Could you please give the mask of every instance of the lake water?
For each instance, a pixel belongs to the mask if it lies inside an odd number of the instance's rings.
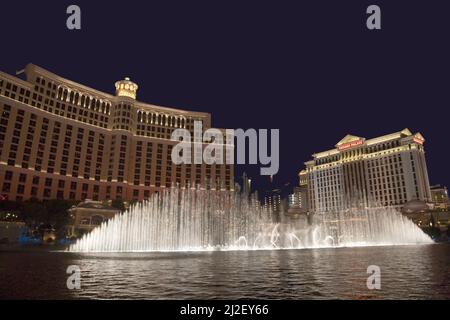
[[[297,250],[172,253],[82,254],[50,251],[42,248],[0,250],[0,299],[450,299],[450,244],[435,244],[433,245]],[[367,269],[371,264],[381,268],[381,290],[367,290]],[[66,283],[68,277],[67,268],[71,265],[78,265],[81,271],[81,290],[68,290]]]

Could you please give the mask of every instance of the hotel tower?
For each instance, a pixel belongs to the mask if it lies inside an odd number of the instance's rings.
[[[128,78],[115,83],[115,95],[101,92],[58,76],[30,63],[24,70],[26,80],[0,72],[0,189],[2,198],[17,201],[33,198],[41,199],[102,200],[114,199],[133,200],[143,200],[153,193],[177,184],[182,187],[191,186],[209,187],[230,190],[234,188],[234,170],[232,165],[183,164],[176,165],[171,162],[171,151],[176,141],[171,140],[171,133],[178,128],[185,128],[193,134],[195,121],[202,121],[203,131],[211,127],[211,114],[187,111],[148,104],[136,100],[138,86]]]
[[[309,210],[313,212],[327,212],[340,210],[350,206],[356,201],[371,202],[371,205],[402,207],[407,201],[416,200],[431,202],[430,188],[423,144],[425,140],[420,133],[412,134],[410,130],[405,129],[402,131],[371,139],[348,135],[336,144],[335,149],[314,154],[312,160],[305,163],[306,169],[300,172],[300,180],[307,185],[307,191]]]

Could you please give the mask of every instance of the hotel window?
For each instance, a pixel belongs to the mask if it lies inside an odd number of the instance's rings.
[[[5,174],[5,181],[11,181],[13,176],[13,172],[10,171],[6,171]]]
[[[34,176],[32,181],[33,185],[38,185],[40,180],[39,176]]]
[[[26,182],[27,175],[25,174],[20,174],[19,178],[19,182],[24,183]]]
[[[52,179],[50,178],[46,178],[45,181],[45,186],[47,187],[51,187],[52,185]]]
[[[23,186],[25,185],[18,185],[17,189],[17,193],[20,194],[24,194],[25,187]]]
[[[3,185],[2,191],[5,192],[10,192],[11,186],[11,184],[7,182],[6,181]]]
[[[10,159],[8,159],[8,165],[13,166],[15,165],[15,153],[10,153]],[[11,157],[12,156],[14,157]]]

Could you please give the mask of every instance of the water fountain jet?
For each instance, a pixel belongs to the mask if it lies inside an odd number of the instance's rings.
[[[411,221],[393,208],[368,207],[327,214],[316,214],[311,225],[281,222],[275,224],[271,212],[261,207],[256,196],[221,190],[205,190],[173,187],[153,196],[149,200],[133,205],[126,211],[105,222],[70,246],[69,251],[76,252],[132,252],[177,251],[242,250],[309,248],[421,244],[434,243],[431,239]]]

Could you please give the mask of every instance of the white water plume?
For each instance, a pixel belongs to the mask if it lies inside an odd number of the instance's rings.
[[[148,200],[133,205],[125,212],[114,217],[84,236],[68,249],[73,252],[136,252],[169,251],[226,250],[292,249],[332,247],[415,244],[432,243],[431,239],[411,221],[393,208],[375,208],[367,207],[313,215],[313,219],[290,220],[282,219],[282,223],[276,223],[273,214],[260,206],[256,195],[250,196],[238,192],[217,190],[186,189],[173,187],[153,196]]]

